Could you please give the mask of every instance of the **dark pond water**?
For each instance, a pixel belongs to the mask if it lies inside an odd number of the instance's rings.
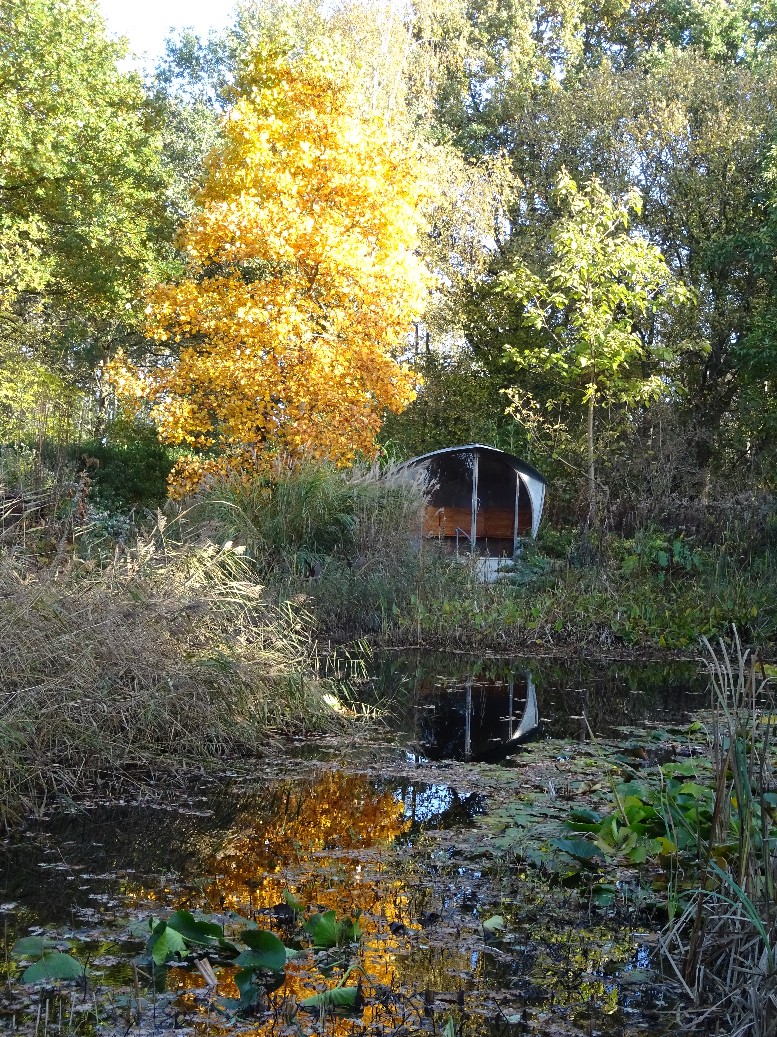
[[[625,725],[683,722],[690,711],[704,704],[704,680],[694,668],[621,667],[603,670],[534,662],[472,661],[430,655],[376,659],[368,697],[394,712],[391,740],[361,744],[332,741],[288,754],[251,775],[198,778],[161,799],[141,789],[121,802],[55,806],[0,847],[0,906],[6,950],[21,936],[38,931],[73,943],[76,954],[90,965],[91,981],[74,1024],[70,992],[70,1028],[50,1026],[52,1033],[131,1032],[122,1022],[121,995],[96,992],[148,984],[133,963],[143,946],[127,930],[127,921],[181,908],[213,914],[227,927],[249,918],[289,939],[276,909],[289,889],[307,907],[361,915],[364,934],[355,958],[367,977],[371,995],[361,1015],[329,1019],[323,1029],[338,1034],[442,1033],[449,1020],[460,1037],[512,1037],[517,1034],[662,1034],[665,988],[658,982],[632,982],[650,963],[650,940],[622,916],[597,926],[571,890],[544,891],[522,868],[483,857],[478,820],[490,804],[474,773],[427,761],[490,760],[539,749],[531,738],[591,739]],[[322,1033],[316,1016],[294,1012],[295,1002],[332,984],[343,969],[309,955],[289,964],[285,983],[250,1030],[258,1035]],[[169,969],[151,1023],[133,1024],[138,1031],[182,1027],[202,1034],[229,1032],[232,1025],[204,1008],[208,996],[200,973],[181,967]],[[15,982],[0,997],[0,1027],[45,1037],[38,1007]],[[505,927],[488,933],[481,923],[498,913]],[[231,972],[222,969],[220,992],[230,993]],[[5,964],[8,977],[19,975],[14,965]]]
[[[428,653],[413,655],[396,653],[374,659],[369,692],[379,701],[390,702],[393,722],[410,745],[426,758],[496,762],[509,756],[527,742],[544,736],[577,742],[612,735],[624,727],[638,727],[644,724],[677,724],[707,705],[707,677],[697,664],[614,664],[604,667],[577,661],[474,659],[447,654]]]

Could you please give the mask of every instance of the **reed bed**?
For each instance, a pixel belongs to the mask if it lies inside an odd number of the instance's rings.
[[[236,475],[218,480],[187,505],[184,521],[192,536],[199,530],[244,545],[252,570],[278,601],[304,595],[324,634],[342,641],[388,630],[400,611],[408,611],[423,592],[432,593],[431,575],[444,580],[451,565],[437,565],[420,554],[426,489],[424,474],[398,466],[358,465],[343,471],[321,462],[290,466],[281,460],[270,476],[246,479]]]
[[[683,1020],[683,1032],[718,1033],[733,1037],[773,1037],[777,1032],[777,902],[775,895],[777,837],[773,822],[777,800],[774,770],[774,704],[765,672],[749,652],[744,651],[736,634],[730,650],[722,641],[715,651],[707,642],[712,700],[711,751],[714,768],[715,798],[709,843],[701,847],[698,888],[684,909],[663,934],[662,951],[695,1007]]]
[[[164,531],[164,519],[153,533],[105,566],[71,557],[67,564],[37,568],[28,555],[8,551],[0,560],[0,821],[6,822],[21,811],[38,808],[52,793],[76,796],[95,783],[112,785],[131,774],[219,757],[262,753],[276,734],[334,727],[341,722],[325,698],[326,689],[315,673],[308,618],[300,610],[268,604],[237,550],[206,541],[176,545]]]

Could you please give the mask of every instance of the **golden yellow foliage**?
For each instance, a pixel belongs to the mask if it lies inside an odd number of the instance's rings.
[[[156,287],[147,303],[147,333],[170,350],[155,367],[114,369],[114,381],[121,395],[151,404],[161,440],[194,449],[195,454],[173,470],[171,489],[180,495],[197,486],[209,472],[262,468],[270,452],[327,459],[347,465],[358,453],[371,454],[383,411],[403,409],[414,397],[413,378],[397,360],[405,348],[409,324],[422,311],[430,277],[416,253],[425,176],[411,146],[394,137],[386,121],[361,115],[350,66],[323,44],[293,55],[265,45],[254,53],[223,127],[224,142],[210,155],[197,209],[178,240],[188,265],[181,280]]]

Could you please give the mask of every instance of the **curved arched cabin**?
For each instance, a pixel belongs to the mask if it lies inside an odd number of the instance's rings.
[[[536,469],[514,456],[498,449],[478,444],[439,449],[406,462],[408,467],[423,469],[428,474],[429,502],[425,512],[424,534],[447,543],[452,549],[469,551],[494,557],[514,555],[520,536],[536,536],[544,503],[546,481]]]

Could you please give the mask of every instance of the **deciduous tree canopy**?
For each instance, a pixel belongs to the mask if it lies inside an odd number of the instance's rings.
[[[413,378],[397,359],[405,350],[410,322],[422,312],[429,278],[416,253],[424,177],[412,149],[393,133],[385,118],[361,115],[352,72],[334,48],[317,41],[298,54],[281,37],[257,47],[242,72],[223,128],[224,142],[208,157],[206,181],[178,243],[188,264],[182,279],[157,287],[148,303],[148,333],[165,347],[164,358],[119,378],[120,387],[153,404],[160,435],[167,442],[192,447],[198,454],[180,463],[173,476],[178,493],[195,486],[206,473],[236,466],[259,468],[277,451],[347,462],[361,452],[371,454],[384,409],[401,409],[414,395]]]
[[[13,390],[19,370],[28,362],[25,386],[34,378],[50,392],[58,381],[92,386],[96,365],[110,353],[117,338],[125,340],[142,308],[138,305],[149,279],[159,277],[160,262],[170,253],[171,228],[165,203],[166,179],[161,165],[159,115],[145,93],[139,77],[116,67],[124,47],[108,40],[94,0],[7,0],[0,5],[0,347],[0,388],[9,414],[26,405]],[[35,373],[41,363],[57,370],[57,376],[41,380]],[[4,353],[15,358],[10,366],[1,359]]]

